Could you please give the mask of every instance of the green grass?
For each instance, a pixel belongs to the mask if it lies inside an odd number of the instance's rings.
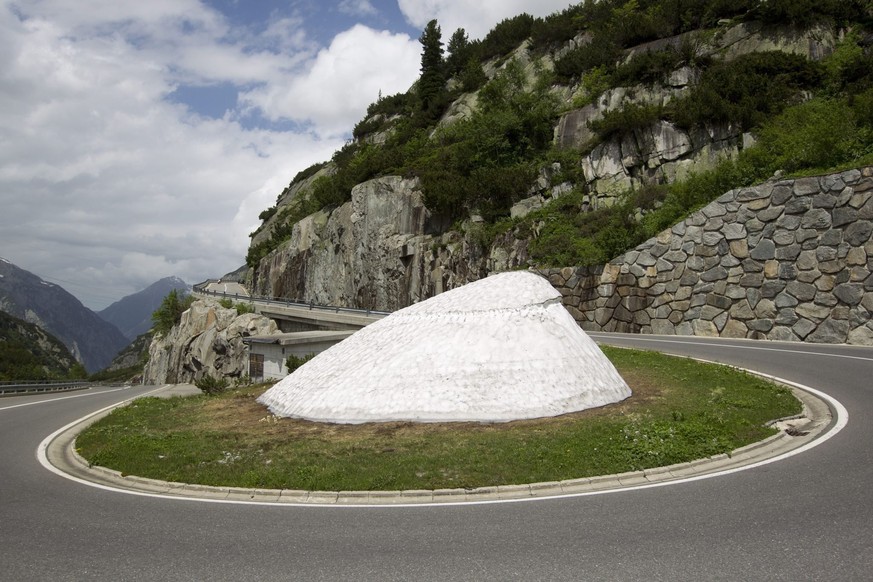
[[[401,422],[354,425],[329,425],[274,417],[254,400],[266,387],[236,389],[218,396],[168,399],[141,398],[91,426],[77,440],[77,449],[89,462],[136,475],[172,481],[225,486],[327,490],[427,489],[488,486],[557,480],[623,472],[672,464],[727,452],[775,433],[765,422],[800,412],[801,406],[788,389],[733,369],[654,353],[603,347],[635,393],[622,403],[554,418],[491,424],[469,423],[414,424]]]

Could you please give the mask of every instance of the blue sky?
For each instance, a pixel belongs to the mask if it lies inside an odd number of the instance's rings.
[[[257,215],[270,205],[298,171],[328,158],[341,146],[377,96],[406,91],[419,75],[421,30],[430,19],[437,18],[445,40],[460,26],[477,39],[501,20],[525,11],[540,17],[573,4],[556,0],[333,0],[0,0],[0,209],[0,256],[62,286],[96,310],[165,276],[178,276],[193,283],[231,271],[243,264],[250,233],[259,223]]]
[[[420,33],[420,29],[409,23],[396,2],[369,2],[365,1],[325,2],[314,0],[287,1],[269,0],[258,1],[222,0],[205,3],[234,23],[235,30],[244,30],[249,34],[262,37],[276,21],[288,20],[300,24],[305,30],[308,51],[330,45],[334,38],[359,24],[377,30],[386,30],[407,35],[414,40]],[[205,83],[196,81],[190,84],[182,83],[167,97],[172,101],[184,104],[194,111],[207,117],[219,118],[240,107],[239,92],[255,89],[254,85],[236,85],[232,83]],[[248,129],[261,128],[280,130],[300,131],[307,124],[269,119],[256,109],[239,117],[239,122]],[[271,48],[277,52],[283,49],[275,42]]]

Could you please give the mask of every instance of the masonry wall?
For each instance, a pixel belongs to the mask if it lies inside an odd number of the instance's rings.
[[[730,191],[685,220],[602,267],[556,269],[541,271],[564,296],[564,304],[585,330],[724,337],[873,345],[873,239],[873,166],[835,174],[791,180],[774,180],[758,186]]]

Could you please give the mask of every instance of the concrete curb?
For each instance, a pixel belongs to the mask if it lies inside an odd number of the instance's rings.
[[[803,405],[803,412],[799,415],[770,423],[779,429],[779,433],[759,442],[739,448],[731,452],[689,462],[614,475],[608,475],[539,483],[460,489],[385,491],[319,491],[250,489],[167,482],[124,474],[108,468],[91,465],[75,451],[75,438],[88,426],[111,412],[104,410],[82,419],[58,434],[46,447],[46,459],[57,469],[75,478],[101,486],[135,493],[192,499],[217,500],[256,503],[335,506],[449,504],[544,498],[628,489],[686,479],[735,469],[779,456],[804,446],[822,436],[835,422],[835,412],[827,401],[795,386],[789,386]]]

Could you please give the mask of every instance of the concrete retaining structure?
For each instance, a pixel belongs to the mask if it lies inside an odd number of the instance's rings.
[[[873,345],[873,238],[873,166],[835,174],[789,180],[773,180],[757,186],[730,191],[685,220],[602,267],[565,268],[539,271],[562,293],[565,306],[585,330],[709,336],[867,345]]]

